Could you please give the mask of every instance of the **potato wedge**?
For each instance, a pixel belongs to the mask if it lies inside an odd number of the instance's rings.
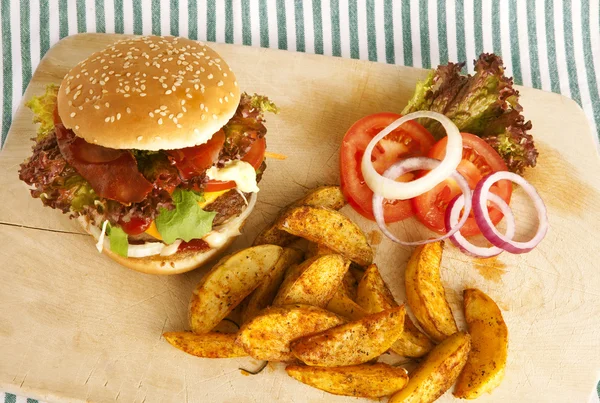
[[[326,255],[316,256],[304,262],[292,270],[284,280],[273,302],[273,305],[306,304],[324,308],[332,297],[342,282],[344,276],[351,262],[340,255],[334,254]]]
[[[471,347],[470,336],[463,332],[458,332],[447,338],[433,349],[419,365],[415,370],[410,373],[410,378],[408,383],[405,387],[390,398],[389,403],[428,403],[433,402],[447,391],[455,381],[466,362]]]
[[[360,306],[349,297],[343,290],[342,285],[334,295],[327,305],[326,309],[339,315],[347,319],[352,320],[357,320],[369,314]]]
[[[273,268],[283,252],[281,247],[274,245],[263,245],[242,250],[220,260],[203,278],[194,291],[190,302],[189,315],[191,330],[197,334],[209,332],[258,286]]]
[[[292,305],[283,307],[270,307],[248,322],[244,324],[238,333],[237,344],[243,347],[246,352],[255,359],[270,361],[290,361],[294,359],[290,351],[290,342],[300,337],[317,333],[344,323],[343,319],[333,313],[317,307],[305,305]]]
[[[458,398],[473,399],[490,392],[502,382],[504,375],[507,357],[508,343],[508,331],[500,310],[495,302],[483,292],[477,289],[467,289],[463,291],[465,317],[472,343],[472,348],[464,368],[459,376],[453,395]]]
[[[355,223],[339,212],[323,207],[300,206],[290,209],[283,213],[277,222],[278,228],[292,234],[323,245],[346,257],[362,266],[366,266],[373,262],[373,251],[365,235]]]
[[[369,315],[358,320],[330,329],[314,335],[300,338],[291,343],[291,349],[294,356],[308,365],[328,367],[354,365],[361,364],[376,358],[390,348],[402,333],[403,329],[405,313],[404,306]]]
[[[201,334],[195,334],[191,332],[167,332],[162,335],[171,345],[187,353],[198,357],[209,358],[223,358],[242,357],[248,355],[243,348],[234,343],[238,334],[229,334],[212,332]]]
[[[327,247],[313,242],[308,242],[306,257],[307,259],[311,258],[315,256],[330,254],[335,254],[335,251],[334,251]]]
[[[398,306],[391,292],[385,283],[376,265],[372,264],[366,270],[357,288],[357,302],[366,312],[375,313]],[[391,348],[396,354],[407,357],[420,357],[424,355],[433,348],[433,342],[415,326],[409,316],[406,314],[403,333]]]
[[[322,368],[306,366],[292,365],[286,367],[286,372],[298,381],[333,394],[358,397],[376,398],[391,395],[404,387],[408,381],[408,376],[405,368],[395,367],[381,363],[370,365],[364,365]]]
[[[413,253],[407,265],[405,273],[405,280],[406,296],[408,304],[422,328],[434,341],[439,342],[458,331],[451,309],[446,298],[440,275],[440,269],[443,247],[443,242],[436,242],[417,247]]]
[[[242,322],[246,322],[254,317],[265,308],[271,305],[285,276],[286,271],[288,268],[301,262],[303,257],[303,251],[293,248],[284,248],[282,254],[273,269],[248,298],[242,312]]]
[[[326,207],[335,210],[341,209],[345,204],[345,200],[339,186],[322,186],[312,190],[302,198],[294,202],[285,208],[284,211],[292,207],[304,205],[319,207]],[[276,221],[262,230],[255,239],[253,245],[272,244],[282,246],[286,246],[299,238],[291,234],[281,230],[276,227]]]

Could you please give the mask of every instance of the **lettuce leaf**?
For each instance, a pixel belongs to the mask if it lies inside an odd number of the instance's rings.
[[[188,242],[193,239],[198,239],[202,237],[212,230],[212,225],[216,212],[206,212],[199,207],[198,202],[205,200],[200,193],[190,190],[176,189],[171,196],[176,207],[171,210],[161,208],[158,215],[155,220],[157,229],[166,244],[170,244],[179,239]]]
[[[415,93],[401,114],[405,114],[420,110],[428,110],[442,113],[451,119],[461,131],[471,133],[483,138],[503,157],[509,170],[521,174],[526,167],[535,167],[538,154],[531,135],[526,132],[531,129],[531,122],[525,122],[522,113],[522,108],[518,101],[519,96],[512,79],[505,76],[502,59],[494,54],[482,54],[475,63],[475,74],[466,76],[459,74],[465,63],[450,63],[444,66],[440,66],[422,82],[418,83]],[[438,139],[446,135],[443,127],[436,121],[421,119],[420,122]]]
[[[53,117],[56,106],[57,99],[57,95],[59,87],[54,84],[47,85],[45,94],[39,96],[35,96],[24,105],[31,109],[35,116],[34,115],[33,123],[41,123],[37,131],[37,140],[39,141],[54,130],[54,119]]]
[[[128,253],[128,247],[129,245],[128,240],[128,236],[121,227],[116,226],[112,226],[108,222],[107,229],[107,234],[109,238],[110,242],[110,248],[112,252],[116,253],[121,256],[127,257]]]

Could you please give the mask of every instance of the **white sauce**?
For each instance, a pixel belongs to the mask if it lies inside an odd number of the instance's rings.
[[[210,168],[206,171],[207,177],[210,179],[222,181],[235,181],[237,188],[243,192],[258,192],[259,190],[256,180],[256,172],[253,166],[247,162],[239,160],[234,160],[227,162],[223,168],[218,168],[214,166]]]

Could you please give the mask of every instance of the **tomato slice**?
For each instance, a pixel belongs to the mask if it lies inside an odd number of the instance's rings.
[[[266,149],[266,140],[264,137],[255,141],[248,152],[244,156],[242,160],[252,165],[257,170],[263,162]],[[231,189],[236,187],[235,181],[228,181],[226,182],[214,180],[208,180],[204,188],[205,192],[216,192]]]
[[[472,190],[482,178],[491,173],[499,171],[506,171],[507,167],[504,161],[496,151],[482,139],[469,133],[461,133],[463,140],[463,157],[457,169],[467,180]],[[413,207],[417,217],[422,223],[432,230],[441,233],[447,232],[444,219],[446,209],[450,201],[457,195],[461,193],[460,189],[454,180],[448,179],[429,191],[412,199]],[[512,185],[510,181],[499,181],[491,187],[491,191],[502,198],[506,203],[510,202],[512,191]],[[435,144],[428,153],[428,157],[442,160],[446,154],[447,138],[446,136]],[[461,229],[461,234],[465,236],[478,235],[480,231],[472,214]],[[493,223],[497,224],[502,218],[502,214],[497,208],[489,207],[490,217]]]
[[[134,217],[126,222],[121,219],[118,223],[123,230],[125,232],[130,235],[138,235],[144,232],[149,228],[152,223],[152,220],[148,218],[138,217]]]
[[[181,175],[185,179],[189,179],[200,174],[213,165],[217,160],[225,140],[225,133],[221,130],[212,136],[208,142],[197,146],[167,151],[170,157],[171,162],[177,167]]]
[[[349,204],[359,213],[370,220],[374,220],[372,205],[372,199],[373,193],[364,180],[360,166],[364,151],[371,140],[384,128],[401,117],[401,115],[387,112],[366,116],[353,124],[343,138],[340,154],[340,162],[341,184],[342,191]],[[382,174],[388,168],[399,160],[412,156],[421,156],[426,154],[436,141],[433,137],[423,126],[414,121],[408,121],[380,141],[373,150],[373,161],[376,171]],[[384,203],[384,218],[387,223],[399,221],[412,216],[413,212],[410,201],[406,200],[400,200],[390,201],[386,199]],[[406,181],[411,179],[413,175],[407,175],[399,180]]]

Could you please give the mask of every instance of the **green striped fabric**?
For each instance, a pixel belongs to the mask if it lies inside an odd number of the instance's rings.
[[[0,146],[4,144],[12,118],[30,79],[40,60],[51,46],[66,36],[82,32],[177,35],[203,40],[282,49],[418,67],[430,68],[449,61],[469,61],[464,72],[473,72],[472,60],[482,52],[494,52],[503,56],[508,75],[512,75],[518,84],[563,94],[580,104],[589,120],[596,142],[600,136],[600,0],[306,0],[0,0],[2,41],[2,86],[1,107],[2,125]],[[15,396],[6,394],[5,402],[15,402]]]

